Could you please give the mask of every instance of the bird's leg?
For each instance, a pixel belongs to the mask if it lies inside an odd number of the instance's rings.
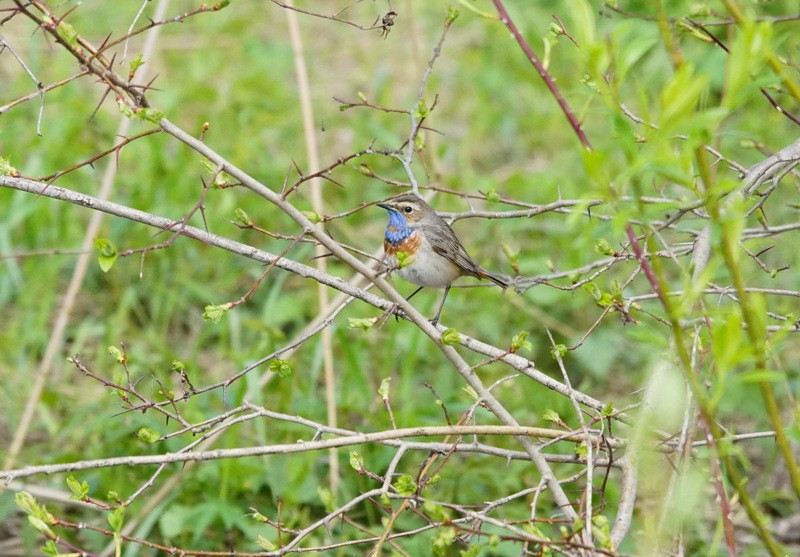
[[[445,302],[450,289],[450,284],[445,289],[443,297],[438,309],[436,316],[431,320],[431,324],[435,327],[438,323]]]
[[[407,297],[406,296],[406,301],[408,301],[416,294],[424,288],[421,286],[418,288]]]
[[[409,300],[423,288],[421,285],[419,288],[418,288],[407,297],[405,298],[407,302]],[[396,321],[399,321],[399,316],[395,314]],[[398,307],[396,304],[395,307],[392,311],[396,311]]]

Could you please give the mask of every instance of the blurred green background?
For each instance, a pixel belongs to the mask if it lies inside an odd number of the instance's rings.
[[[474,258],[489,269],[514,274],[507,252],[515,254],[522,276],[573,270],[603,258],[593,247],[601,237],[620,250],[625,222],[663,220],[678,204],[638,205],[636,195],[692,201],[703,195],[691,184],[693,147],[706,143],[745,167],[795,140],[798,130],[759,94],[765,86],[795,112],[798,104],[778,90],[779,80],[754,50],[731,56],[677,24],[674,33],[689,70],[677,78],[655,22],[626,16],[594,3],[509,2],[508,8],[525,37],[547,63],[559,89],[583,125],[594,150],[586,155],[553,98],[502,24],[461,8],[434,66],[423,97],[436,108],[426,122],[424,164],[414,161],[419,183],[470,194],[493,193],[528,203],[599,199],[608,201],[590,212],[549,212],[529,219],[461,220],[453,226]],[[155,414],[123,413],[115,395],[79,373],[65,358],[76,352],[95,373],[110,378],[117,367],[105,348],[124,342],[140,391],[156,398],[160,382],[180,390],[171,362],[184,361],[195,387],[216,383],[289,342],[318,312],[315,282],[274,269],[251,298],[215,324],[201,319],[205,305],[239,299],[264,269],[246,259],[182,238],[166,250],[120,259],[108,274],[93,264],[70,320],[64,343],[19,463],[36,464],[178,450],[191,440],[181,437],[150,447],[130,433],[144,426],[165,433],[174,427]],[[295,179],[294,162],[308,172],[293,57],[284,11],[273,3],[237,1],[220,11],[162,27],[155,57],[144,66],[156,79],[147,97],[166,117],[196,136],[207,121],[206,144],[274,190]],[[389,36],[299,14],[323,166],[364,148],[396,149],[410,133],[409,116],[362,108],[341,111],[338,99],[357,101],[359,92],[376,105],[410,110],[451,3],[406,1],[357,3],[342,14],[366,27],[390,8],[399,12]],[[13,437],[76,258],[46,252],[78,248],[90,213],[85,208],[0,188],[0,409],[0,449]],[[326,512],[318,490],[327,484],[327,453],[205,462],[193,468],[149,516],[138,516],[147,494],[127,511],[140,521],[136,535],[183,548],[254,551],[257,534],[274,540],[274,531],[246,516],[251,506],[275,520],[279,501],[286,528],[301,528]],[[377,309],[355,301],[332,324],[339,426],[372,432],[392,427],[377,390],[382,379],[392,377],[392,406],[399,427],[443,424],[443,414],[426,382],[432,385],[453,417],[473,404],[461,379],[427,337],[409,323],[390,320],[381,329],[350,329],[347,318],[376,317]],[[111,96],[94,112],[104,90],[93,78],[82,78],[46,94],[42,138],[35,135],[38,99],[0,115],[0,154],[26,177],[47,176],[112,147],[120,114]],[[453,289],[444,310],[443,323],[503,349],[520,330],[530,332],[536,367],[560,379],[545,331],[567,346],[579,342],[603,312],[589,292],[539,285],[520,295],[491,288]],[[119,165],[113,201],[170,218],[180,218],[196,204],[207,176],[199,156],[163,133],[131,143],[119,153],[57,179],[60,186],[94,195],[106,164]],[[656,301],[644,301],[633,325],[612,312],[565,360],[573,386],[618,408],[637,402],[654,366],[669,356],[669,329],[648,314],[663,314]],[[293,374],[257,389],[264,365],[228,389],[195,397],[180,408],[187,420],[201,421],[248,400],[279,412],[325,422],[321,346],[316,336],[290,358]],[[473,455],[451,458],[432,497],[465,505],[480,504],[539,483],[532,466]],[[232,225],[238,207],[261,227],[290,236],[300,231],[288,217],[244,188],[211,189],[204,207],[209,230],[278,254],[288,244]],[[409,182],[398,160],[373,154],[336,169],[324,187],[325,214],[334,215],[401,191],[358,171],[361,163],[387,179]],[[0,29],[42,83],[53,83],[79,71],[73,59],[19,15]],[[570,401],[521,376],[497,388],[497,396],[521,424],[549,426],[542,414],[552,408],[572,427],[578,426]],[[88,1],[57,6],[59,12],[76,7],[67,20],[94,45],[125,33],[140,5]],[[773,277],[742,255],[747,285],[798,291],[796,234],[746,242],[752,252],[775,245],[762,259],[773,268],[792,266]],[[720,421],[738,432],[768,429],[755,384],[728,378],[720,404]],[[380,248],[386,216],[378,207],[370,207],[327,224],[333,238],[371,253]],[[216,446],[231,447],[292,442],[310,433],[298,427],[267,421],[246,423],[227,432]],[[708,556],[725,553],[707,526],[717,520],[711,486],[703,485],[703,494],[687,511],[689,549]],[[127,498],[153,469],[110,468],[78,474],[100,499],[111,489]],[[145,226],[106,217],[101,233],[123,251],[164,241]],[[791,335],[776,342],[773,363],[786,379],[779,384],[782,400],[793,406],[800,350]],[[767,200],[763,211],[772,226],[797,221],[797,183],[791,177]],[[8,50],[0,55],[0,104],[36,90]],[[771,440],[748,444],[754,491],[769,493],[771,472],[779,467]],[[769,25],[767,46],[797,58],[800,23]],[[344,449],[339,504],[377,485],[351,469]],[[706,221],[690,214],[662,234],[671,247],[690,242]],[[675,291],[687,285],[688,258],[663,262],[664,276]],[[593,281],[602,292],[629,278],[636,264],[628,260]],[[797,13],[798,2],[741,3],[765,17]],[[395,450],[360,446],[368,469],[381,474]],[[766,305],[775,315],[797,315],[797,298],[771,296]],[[469,205],[456,196],[437,194],[431,203],[439,211],[466,211]],[[349,516],[380,533],[380,512],[361,505]],[[429,554],[432,532],[400,543],[410,555]],[[530,497],[503,507],[500,519],[527,519]],[[77,544],[99,551],[109,540],[88,532],[69,532]],[[423,291],[413,302],[425,314],[433,314],[441,292]],[[693,1],[665,2],[669,16],[684,17],[699,9]],[[101,512],[65,507],[71,521],[104,522]],[[487,386],[513,371],[494,363],[478,372]],[[647,547],[639,513],[625,550]],[[707,311],[723,316],[736,305],[721,297],[707,297]],[[613,472],[604,495],[612,520],[620,478]],[[655,16],[652,2],[621,2],[626,12]],[[642,275],[623,291],[626,297],[653,291]],[[481,555],[519,555],[519,544],[504,542]],[[313,249],[301,244],[288,257],[313,266]],[[621,114],[619,103],[662,130],[638,126]],[[0,493],[0,519],[13,515],[12,493]],[[551,33],[555,13],[578,44]],[[415,476],[422,454],[405,458],[399,471]],[[495,211],[516,209],[499,201],[477,200],[474,206]],[[348,3],[305,4],[305,9],[334,13]],[[723,265],[712,265],[715,284],[731,284]],[[330,258],[329,272],[347,278],[352,271]],[[303,210],[311,210],[305,185],[293,202]],[[196,4],[175,1],[170,16],[192,10]],[[30,529],[20,529],[31,552],[39,540]],[[749,75],[731,101],[732,76]],[[142,48],[143,34],[129,42],[129,59]],[[64,488],[64,476],[31,480]],[[404,515],[400,529],[420,526],[419,519]],[[357,535],[338,523],[333,538]],[[154,554],[132,543],[125,555]],[[735,45],[742,34],[731,30],[720,35]],[[479,410],[478,423],[496,423],[488,413]],[[709,2],[712,13],[726,14],[720,2]],[[758,215],[743,221],[746,228],[759,227]],[[322,530],[307,543],[328,543]],[[473,365],[484,357],[461,350]],[[492,14],[490,2],[469,4]],[[153,126],[134,122],[132,134]],[[720,163],[719,175],[737,178]],[[403,295],[414,287],[397,280]],[[562,465],[560,476],[580,470]],[[780,496],[761,500],[769,508]]]

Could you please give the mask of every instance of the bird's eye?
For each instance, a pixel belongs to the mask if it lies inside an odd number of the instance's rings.
[[[406,206],[402,209],[407,213],[411,213],[413,209],[412,208],[411,206]]]

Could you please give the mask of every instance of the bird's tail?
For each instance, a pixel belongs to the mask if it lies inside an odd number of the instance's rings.
[[[483,269],[479,269],[479,274],[480,278],[484,278],[489,280],[493,282],[499,286],[504,289],[511,285],[510,284],[509,277],[496,273],[491,273]]]

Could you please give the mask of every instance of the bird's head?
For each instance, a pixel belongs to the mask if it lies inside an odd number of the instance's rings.
[[[389,211],[389,225],[400,228],[411,225],[419,221],[432,211],[430,207],[425,201],[413,194],[405,194],[378,204],[377,205]]]

